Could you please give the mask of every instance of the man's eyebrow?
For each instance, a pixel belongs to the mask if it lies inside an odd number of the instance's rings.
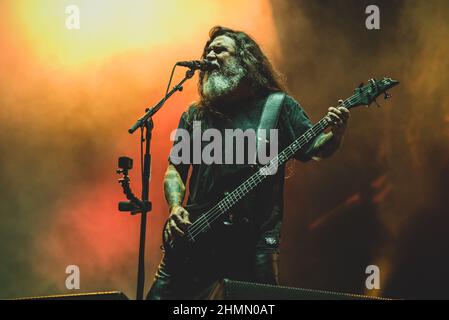
[[[214,45],[210,45],[207,49],[207,51],[210,51],[212,49],[217,49],[215,48],[224,49],[228,49],[225,45],[221,44],[216,44]]]

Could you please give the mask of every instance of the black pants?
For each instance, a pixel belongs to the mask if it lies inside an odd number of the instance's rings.
[[[165,299],[180,299],[187,300],[207,298],[216,281],[225,278],[236,280],[278,285],[278,253],[254,250],[243,252],[231,252],[210,257],[200,264],[190,268],[186,268],[174,265],[166,256],[163,257],[156,273],[155,279],[151,288],[146,299],[158,300]]]

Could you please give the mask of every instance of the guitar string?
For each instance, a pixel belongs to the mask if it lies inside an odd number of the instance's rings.
[[[230,208],[246,194],[253,190],[251,189],[256,186],[265,179],[267,175],[262,175],[259,171],[250,177],[237,188],[218,203],[210,210],[203,215],[196,221],[196,225],[191,227],[193,229],[189,229],[190,235],[193,238],[203,231],[205,226],[210,227],[210,223],[214,221],[221,215],[220,211],[224,211]],[[311,140],[309,134],[309,140],[303,139],[299,139],[293,143],[282,152],[267,165],[260,169],[266,168],[267,170],[271,170],[274,163],[278,162],[283,163],[287,160],[300,149]],[[326,125],[321,120],[313,130],[315,136],[316,134],[316,129],[325,129]],[[220,214],[212,219],[209,218],[217,213]],[[298,150],[292,152],[292,147]],[[276,159],[280,157],[280,161]]]
[[[204,214],[190,227],[188,231],[190,239],[194,241],[197,236],[206,230],[205,226],[210,228],[210,224],[214,222],[218,218],[227,210],[234,206],[239,199],[245,196],[248,192],[252,191],[252,183],[256,186],[265,179],[267,175],[261,175],[260,170],[251,176],[237,188],[224,198],[221,200],[213,207]],[[305,137],[309,133],[313,132],[312,138],[313,137],[326,128],[328,121],[324,118],[318,122],[318,123],[308,130],[298,139],[293,142],[276,157],[269,162],[271,164],[262,168],[271,167],[273,160],[277,160],[286,150],[289,153],[294,154],[302,148],[305,144],[309,142]],[[360,95],[365,93],[366,88],[358,92],[349,98],[343,101],[342,105],[346,106],[347,103],[353,103],[353,100],[360,97]],[[294,146],[299,142],[299,148],[295,151],[291,151],[291,147],[297,148],[298,146]],[[288,155],[286,159],[282,158],[281,163],[287,160],[292,155]],[[250,186],[250,189],[245,188],[249,182]],[[217,213],[219,213],[212,219],[208,219]],[[322,129],[322,121],[326,122]],[[239,189],[244,189],[242,193]],[[318,128],[318,132],[314,131]],[[202,222],[199,220],[206,220]]]
[[[195,222],[196,224],[191,226],[188,231],[189,233],[189,237],[193,240],[208,227],[210,228],[210,224],[214,222],[224,211],[229,209],[247,193],[252,190],[252,183],[256,186],[265,179],[266,175],[261,175],[259,171],[251,176],[237,188],[219,202],[212,208],[204,214]],[[269,165],[262,168],[271,167],[273,161],[278,162],[277,159],[280,156],[284,156],[284,151],[293,154],[300,150],[305,144],[309,142],[307,138],[310,140],[322,130],[326,128],[328,122],[325,117],[315,125],[304,133],[300,138],[296,140],[285,149],[275,158],[271,160]],[[352,103],[355,98],[361,94],[359,93],[342,102],[345,107],[348,102]],[[298,146],[296,146],[299,141],[299,148],[295,151],[291,151],[292,147],[297,148]],[[281,164],[291,156],[290,155],[285,158],[281,158]],[[208,219],[215,214],[218,213],[218,215],[212,219]],[[249,190],[245,187],[250,184]],[[322,124],[323,120],[325,120],[326,124]],[[310,136],[311,130],[314,134]],[[318,128],[318,132],[314,131]],[[238,190],[243,189],[245,190]]]
[[[237,188],[229,194],[196,221],[196,229],[193,225],[189,230],[191,238],[195,238],[199,234],[203,232],[205,226],[210,227],[210,224],[214,222],[223,212],[219,212],[227,210],[234,206],[237,201],[238,201],[248,193],[268,176],[261,174],[260,170],[251,176]],[[284,152],[279,154],[278,158],[282,158],[280,162],[276,158],[271,161],[269,165],[262,167],[261,170],[265,169],[272,170],[273,163],[277,162],[283,163],[287,160],[300,149],[309,141],[302,139],[294,142],[298,142],[301,141],[298,146],[294,147],[299,149],[293,152],[291,148],[293,144],[286,148]],[[219,214],[212,219],[209,218],[217,213]],[[313,129],[319,129],[318,127]]]
[[[260,184],[267,176],[260,174],[260,171],[267,167],[271,167],[274,162],[279,162],[282,164],[290,158],[290,156],[297,152],[309,142],[322,131],[325,130],[328,124],[328,120],[324,117],[312,127],[305,132],[302,136],[295,140],[276,157],[270,161],[269,165],[263,167],[257,172],[252,175],[248,178],[238,187],[221,200],[204,214],[197,219],[187,231],[187,235],[191,240],[195,241],[195,238],[209,228],[211,224],[225,212],[234,206],[238,201],[252,190],[252,188]],[[342,105],[350,108],[355,106],[347,105],[347,103],[351,104],[363,94],[363,95],[371,88],[370,86],[361,90],[342,102]],[[281,162],[277,159],[286,155],[282,153],[291,153],[285,158],[281,158]],[[299,149],[293,152],[292,149],[298,148]],[[249,189],[246,187],[249,183]],[[214,217],[211,220],[210,217]]]

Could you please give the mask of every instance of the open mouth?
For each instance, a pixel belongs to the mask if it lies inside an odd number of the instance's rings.
[[[211,61],[212,65],[216,66],[215,67],[212,71],[213,72],[219,70],[221,68],[220,64],[216,61]]]

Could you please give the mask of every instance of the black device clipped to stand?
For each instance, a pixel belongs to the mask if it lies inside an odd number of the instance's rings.
[[[149,188],[151,168],[151,158],[150,149],[151,135],[154,124],[153,123],[152,116],[163,106],[166,101],[173,93],[184,90],[182,86],[185,81],[193,77],[196,68],[191,68],[186,73],[185,77],[175,86],[169,92],[167,91],[163,99],[158,102],[155,106],[146,109],[146,113],[136,121],[132,127],[127,131],[132,135],[139,127],[141,130],[141,143],[145,142],[145,153],[142,155],[143,148],[141,148],[142,176],[142,194],[140,200],[132,193],[129,180],[128,171],[133,167],[133,159],[126,157],[119,157],[119,168],[116,173],[124,175],[119,181],[123,191],[129,201],[125,201],[119,202],[119,211],[129,212],[134,215],[140,213],[141,215],[140,232],[139,251],[137,285],[137,289],[136,300],[143,300],[145,276],[145,263],[144,259],[145,251],[146,227],[147,214],[152,208],[152,204],[149,200]],[[176,64],[173,70],[167,90],[169,88]]]

